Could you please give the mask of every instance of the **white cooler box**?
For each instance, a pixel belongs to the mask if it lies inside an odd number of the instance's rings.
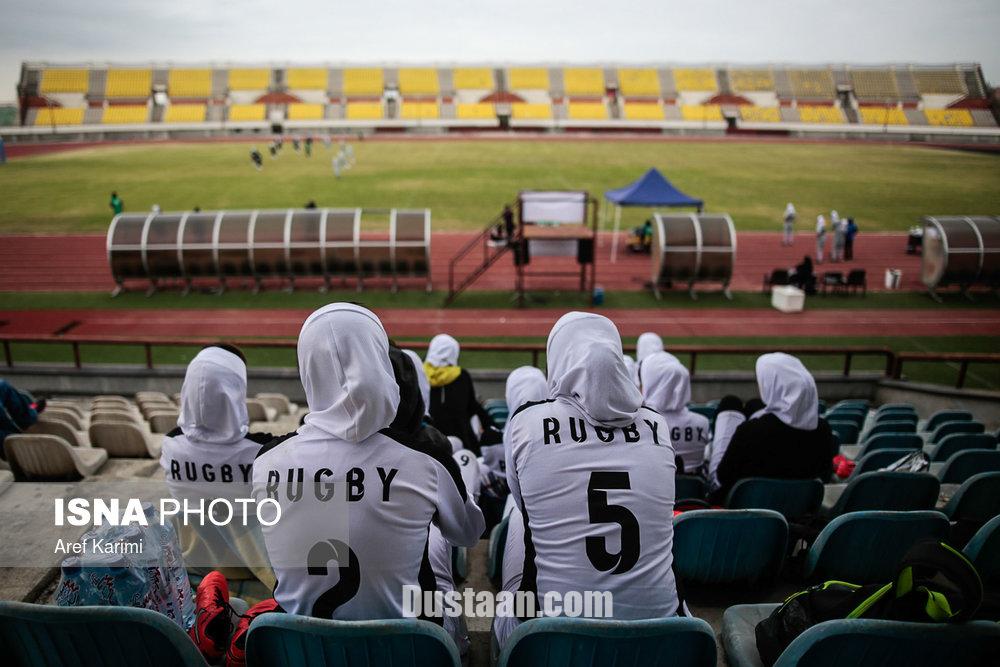
[[[793,312],[801,312],[804,307],[805,294],[803,290],[797,288],[792,286],[777,286],[772,288],[771,297],[771,303],[774,308],[782,312],[790,313]]]

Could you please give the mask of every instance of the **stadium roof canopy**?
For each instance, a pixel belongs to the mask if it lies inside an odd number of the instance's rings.
[[[605,191],[605,198],[617,206],[636,207],[697,207],[700,211],[704,204],[703,200],[693,198],[679,190],[655,168],[650,168],[642,177],[630,184],[621,188]]]

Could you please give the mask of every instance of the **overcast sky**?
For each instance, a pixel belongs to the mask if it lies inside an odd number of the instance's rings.
[[[148,61],[451,62],[635,62],[792,63],[980,62],[988,80],[1000,81],[1000,0],[409,0],[130,0],[0,0],[0,102],[13,100],[22,60],[144,62]]]

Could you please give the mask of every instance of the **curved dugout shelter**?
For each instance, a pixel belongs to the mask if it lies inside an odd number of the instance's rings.
[[[922,257],[922,280],[932,294],[941,287],[957,284],[964,292],[975,285],[984,285],[994,289],[1000,288],[1000,217],[992,216],[963,217],[958,216],[924,217],[924,227]]]
[[[654,292],[659,299],[661,287],[670,287],[676,282],[686,283],[692,298],[697,298],[693,286],[698,282],[721,282],[725,295],[730,298],[729,285],[732,279],[736,250],[736,235],[734,223],[728,214],[657,214],[653,216],[653,236],[651,254],[651,279]]]
[[[216,281],[224,290],[228,279],[251,279],[256,291],[265,279],[285,279],[292,287],[298,278],[322,279],[325,289],[333,278],[356,278],[359,289],[366,277],[390,278],[394,290],[400,278],[426,278],[430,290],[430,210],[403,210],[323,209],[272,210],[121,214],[112,220],[107,237],[108,262],[119,293],[129,280],[145,280],[151,291],[165,283],[181,283],[187,291],[194,280]],[[383,216],[388,213],[388,233],[369,233],[363,230],[362,217]]]

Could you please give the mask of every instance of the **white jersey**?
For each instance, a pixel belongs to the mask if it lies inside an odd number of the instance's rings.
[[[525,519],[525,559],[521,589],[538,593],[593,590],[612,592],[614,618],[627,620],[670,616],[676,612],[678,604],[672,567],[672,523],[675,465],[668,423],[653,409],[640,408],[633,423],[604,430],[587,422],[578,408],[560,397],[522,408],[508,423],[510,449],[506,471],[511,492]]]
[[[670,440],[673,445],[676,455],[682,459],[685,474],[694,474],[700,469],[705,459],[707,449],[711,439],[709,418],[686,409],[682,411],[663,415],[669,426]]]

